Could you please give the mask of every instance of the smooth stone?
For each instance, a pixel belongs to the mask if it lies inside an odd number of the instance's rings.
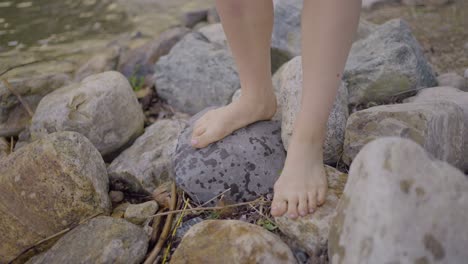
[[[110,200],[111,198],[112,203],[118,203],[123,201],[124,197],[124,193],[120,191],[110,191],[109,194]]]
[[[424,55],[418,42],[412,34],[409,26],[404,20],[398,19],[393,19],[379,26],[366,38],[356,42],[352,46],[345,68],[343,79],[347,84],[349,92],[349,104],[354,105],[366,104],[370,102],[379,103],[385,103],[394,101],[395,99],[409,97],[411,93],[417,89],[427,87],[432,87],[437,85],[437,81],[432,69]]]
[[[141,228],[122,219],[118,219],[110,217],[101,216],[90,220],[86,223],[75,228],[63,236],[51,249],[27,262],[29,264],[33,264],[46,263],[51,264],[74,263],[119,263],[138,264],[143,262],[147,250],[149,238]]]
[[[80,82],[87,77],[93,75],[98,74],[104,72],[116,70],[120,55],[120,48],[115,46],[113,47],[109,47],[104,50],[93,56],[76,71],[74,82]]]
[[[192,28],[197,24],[201,22],[207,21],[208,11],[208,9],[203,9],[201,10],[197,10],[184,13],[182,17],[182,24],[183,26],[188,28]]]
[[[460,76],[456,73],[452,72],[453,73],[446,73],[438,76],[437,79],[439,86],[447,86],[457,88],[463,91],[468,91],[468,81],[464,78]]]
[[[465,130],[464,113],[463,109],[455,103],[447,101],[436,101],[432,102],[423,102],[376,106],[371,108],[353,113],[348,120],[346,131],[343,157],[343,161],[349,165],[363,147],[369,142],[379,137],[392,136],[396,136],[411,139],[419,144],[436,158],[446,161],[457,167],[462,167],[465,159],[463,148]]]
[[[321,254],[327,250],[328,236],[332,220],[336,214],[336,208],[345,186],[347,178],[347,174],[341,172],[329,166],[325,166],[328,182],[328,189],[325,203],[316,209],[313,214],[302,217],[296,219],[292,219],[286,216],[276,217],[274,219],[281,232],[306,251],[308,255],[314,258],[318,258]]]
[[[297,263],[292,252],[288,246],[275,235],[256,225],[251,224],[236,220],[206,220],[193,226],[185,235],[171,258],[171,264],[226,263],[256,263],[260,264],[281,263]]]
[[[148,219],[158,211],[159,207],[158,203],[155,201],[149,201],[139,204],[131,204],[126,208],[124,216],[125,219],[135,224],[140,225],[141,225]]]
[[[173,167],[171,159],[172,154],[175,150],[178,136],[186,126],[186,121],[182,119],[163,119],[157,121],[146,129],[144,134],[137,138],[131,147],[122,152],[116,159],[114,159],[108,168],[109,177],[111,185],[111,189],[134,193],[148,194],[153,192],[160,184],[173,178]]]
[[[296,57],[285,65],[277,74],[279,75],[279,105],[281,105],[282,113],[281,133],[285,151],[288,148],[293,131],[295,119],[300,110],[302,93],[302,70],[301,57]],[[349,115],[348,106],[348,91],[343,81],[338,89],[336,98],[327,123],[327,129],[324,147],[324,161],[328,164],[336,163],[340,158],[343,148],[346,124],[347,119]]]
[[[240,86],[239,78],[236,70],[234,61],[228,50],[216,44],[212,43],[199,32],[194,32],[187,35],[171,49],[168,55],[161,57],[155,66],[155,84],[158,95],[178,110],[191,114],[194,114],[209,106],[224,105],[229,102],[233,94]]]
[[[142,133],[144,122],[144,115],[135,95],[126,78],[118,72],[106,72],[88,77],[81,82],[57,90],[47,95],[41,100],[33,117],[30,129],[32,139],[36,140],[56,131],[74,131],[83,134],[93,143],[103,156],[117,151]]]
[[[197,31],[204,35],[211,43],[213,43],[217,44],[227,49],[229,48],[227,40],[223,27],[221,23],[217,23],[213,24],[210,24],[202,27]]]
[[[110,213],[111,205],[108,195],[108,179],[104,161],[96,149],[87,138],[75,132],[59,132],[51,134],[12,153],[0,161],[0,232],[2,236],[0,247],[0,263],[8,263],[22,251],[43,239],[72,226],[78,222],[97,213]]]
[[[196,120],[202,116],[209,108],[192,117],[187,128],[182,133],[179,138],[177,147],[173,157],[176,184],[181,188],[195,201],[199,203],[204,203],[228,189],[231,189],[223,195],[226,202],[243,202],[256,199],[260,196],[272,192],[274,183],[281,173],[285,158],[285,152],[281,140],[281,132],[280,123],[276,121],[267,121],[257,122],[235,131],[223,139],[213,143],[202,149],[193,148],[190,143],[193,126]]]
[[[330,231],[328,251],[330,263],[464,263],[468,258],[468,230],[466,226],[468,219],[468,179],[464,174],[445,162],[436,160],[421,147],[410,140],[399,138],[380,138],[370,143],[363,148],[352,164],[349,173],[349,178],[337,209],[337,214],[334,219]]]

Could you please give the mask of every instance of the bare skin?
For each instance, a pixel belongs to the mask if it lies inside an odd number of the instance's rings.
[[[303,50],[302,54],[303,78],[303,89],[300,111],[296,117],[293,134],[288,149],[288,153],[283,171],[274,186],[274,195],[271,214],[276,217],[287,213],[288,217],[296,218],[313,212],[326,201],[327,181],[323,165],[323,147],[326,125],[341,78],[344,67],[358,23],[361,4],[361,0],[304,0],[302,20],[302,44]],[[238,69],[241,82],[242,96],[237,100],[226,106],[208,112],[197,121],[193,130],[192,143],[194,147],[201,148],[228,135],[237,129],[257,121],[271,118],[276,110],[276,100],[272,89],[270,67],[270,44],[273,19],[272,0],[217,0],[217,7],[232,52]]]

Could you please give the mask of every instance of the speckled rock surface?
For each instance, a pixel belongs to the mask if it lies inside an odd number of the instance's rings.
[[[74,131],[85,135],[96,147],[103,156],[118,150],[128,142],[140,135],[143,131],[144,116],[140,105],[127,79],[121,74],[117,72],[106,72],[87,77],[80,83],[58,89],[44,97],[39,104],[33,117],[30,129],[32,139],[35,140],[53,132],[62,131]]]
[[[282,121],[281,128],[282,138],[286,151],[289,144],[289,140],[293,133],[294,124],[295,118],[300,109],[302,92],[302,70],[301,57],[295,57],[277,72],[275,75],[279,75],[279,79],[278,83],[279,89],[279,97],[278,101],[281,106],[282,114]],[[338,89],[337,95],[331,112],[328,120],[326,136],[324,147],[324,161],[328,164],[335,163],[339,160],[342,153],[346,122],[349,115],[348,106],[348,94],[346,86],[343,82]]]
[[[285,152],[281,140],[280,122],[274,121],[268,121],[258,122],[236,131],[225,138],[202,149],[193,148],[190,144],[193,123],[208,109],[193,116],[190,122],[190,126],[185,129],[181,135],[174,155],[175,177],[177,185],[188,193],[194,201],[205,202],[227,189],[231,190],[224,195],[227,201],[235,202],[253,200],[264,194],[272,192],[274,183],[281,173],[285,158]]]
[[[415,143],[407,139],[395,138],[382,138],[366,145],[356,158],[351,166],[347,183],[330,230],[328,253],[331,263],[464,263],[468,258],[468,230],[466,226],[468,219],[468,180],[465,175],[448,164],[434,159]]]
[[[354,105],[370,102],[385,103],[400,97],[406,97],[411,94],[407,91],[422,87],[432,87],[437,85],[437,80],[423,53],[419,44],[412,34],[409,25],[404,21],[400,19],[393,19],[377,27],[374,32],[366,38],[354,43],[351,49],[345,68],[343,79],[347,82],[349,93],[349,102]]]
[[[65,235],[48,251],[31,259],[27,264],[35,264],[46,263],[51,264],[74,263],[85,263],[108,264],[119,263],[124,264],[138,264],[143,261],[147,250],[149,238],[141,228],[122,219],[101,216],[93,219],[77,227]]]
[[[186,125],[186,121],[182,119],[162,119],[146,128],[145,133],[136,140],[129,148],[124,151],[115,159],[112,162],[108,168],[109,177],[111,185],[111,189],[134,193],[149,194],[161,183],[171,179],[173,175],[173,169],[171,161],[171,156],[175,149],[178,136]]]
[[[60,231],[96,213],[109,213],[111,204],[108,195],[108,180],[105,165],[99,153],[89,140],[76,132],[60,132],[51,134],[42,139],[21,148],[0,161],[0,231],[1,235],[0,252],[0,263],[7,263],[23,250],[39,241]]]
[[[158,203],[155,201],[150,201],[139,204],[132,204],[127,207],[125,211],[124,218],[133,223],[139,225],[143,224],[150,216],[156,213],[156,212],[159,208]]]
[[[281,231],[298,245],[305,250],[312,259],[317,258],[326,251],[327,248],[328,236],[331,223],[336,213],[336,207],[343,192],[347,178],[347,174],[341,172],[332,167],[326,166],[326,170],[328,182],[328,190],[325,204],[317,209],[314,213],[306,216],[295,219],[291,219],[285,216],[275,217],[275,221]]]
[[[427,102],[387,105],[377,106],[353,113],[348,120],[346,131],[343,159],[346,164],[351,164],[351,162],[364,145],[373,140],[379,137],[390,136],[396,136],[410,139],[416,142],[422,146],[435,157],[448,162],[457,167],[463,166],[465,157],[463,150],[464,134],[466,129],[464,125],[464,114],[463,109],[453,102],[443,101]]]
[[[194,32],[187,35],[171,49],[168,55],[161,57],[155,66],[155,84],[158,95],[165,99],[172,106],[179,110],[190,114],[194,114],[210,106],[227,104],[236,90],[240,88],[240,83],[233,59],[226,48],[218,44],[212,43],[202,34],[198,32]]]
[[[241,263],[256,263],[260,264],[283,263],[297,263],[290,249],[280,238],[259,226],[236,220],[207,220],[195,225],[186,233],[171,259],[171,264],[224,263],[228,264]]]

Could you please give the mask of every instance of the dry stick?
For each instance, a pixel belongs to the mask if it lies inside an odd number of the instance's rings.
[[[12,137],[10,137],[10,153],[9,154],[13,153],[14,138]]]
[[[225,190],[219,194],[215,196],[206,202],[201,205],[200,207],[203,207],[204,206],[215,199],[221,196],[222,195],[223,195],[228,191],[232,189],[230,188],[229,188]]]
[[[171,228],[172,224],[172,222],[173,214],[169,214],[167,218],[164,226],[158,241],[156,245],[153,249],[148,258],[145,260],[144,264],[152,264],[154,263],[156,258],[161,250],[166,240]],[[171,188],[171,195],[170,210],[174,210],[176,206],[177,200],[177,195],[175,183],[173,181]],[[156,216],[158,215],[153,215]]]
[[[161,216],[155,216],[153,219],[153,226],[152,224],[153,230],[152,235],[150,240],[150,244],[153,245],[155,244],[158,238],[158,234],[160,229],[160,224],[162,220],[163,217]]]
[[[7,80],[8,79],[2,79],[3,82],[10,92],[16,96],[28,113],[31,118],[33,115],[33,113],[30,108],[26,101],[23,100],[20,94],[17,93],[10,84]]]

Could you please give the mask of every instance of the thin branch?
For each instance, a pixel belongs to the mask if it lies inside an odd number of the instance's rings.
[[[200,207],[202,207],[206,205],[210,202],[223,195],[228,191],[232,189],[230,188],[229,188],[225,190],[219,194],[215,196],[206,202],[201,205]]]
[[[33,113],[27,102],[23,100],[23,99],[20,94],[15,91],[11,85],[7,80],[8,79],[2,79],[2,81],[9,91],[16,96],[28,113],[32,119]]]

